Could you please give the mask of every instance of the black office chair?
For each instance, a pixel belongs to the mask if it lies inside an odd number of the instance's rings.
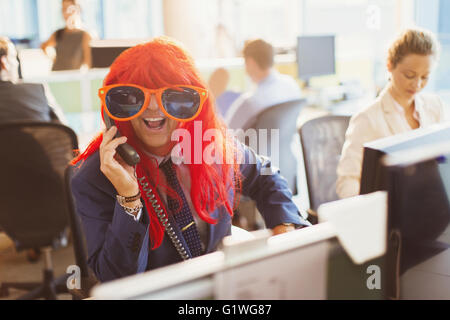
[[[255,117],[243,130],[255,129],[257,137],[258,147],[255,151],[262,155],[270,157],[273,165],[279,168],[282,176],[286,178],[289,187],[294,194],[297,194],[296,183],[297,162],[296,158],[291,149],[291,144],[297,133],[296,124],[297,118],[301,110],[306,104],[306,99],[300,99],[274,105],[264,110]],[[241,217],[245,218],[248,227],[240,227],[250,230],[255,230],[264,228],[264,222],[261,216],[257,213],[256,204],[250,199],[245,197],[241,197],[239,207],[234,217],[233,222],[240,226],[237,222]],[[258,135],[260,129],[267,129],[267,150],[262,150],[259,148],[261,141]],[[273,145],[273,150],[271,144],[272,140],[271,129],[278,129],[279,136],[278,145],[278,150]],[[238,136],[242,142],[248,145],[251,144],[250,139],[246,140]],[[278,161],[270,155],[277,151]]]
[[[67,164],[73,157],[73,151],[78,148],[77,137],[71,129],[61,124],[41,122],[14,122],[0,125],[0,144],[2,148],[2,157],[0,157],[0,201],[1,205],[0,216],[0,224],[3,230],[13,241],[17,251],[28,249],[42,248],[45,266],[43,272],[43,282],[17,283],[1,283],[0,294],[6,297],[9,293],[9,288],[21,289],[30,291],[17,299],[35,299],[39,298],[56,299],[58,293],[69,293],[66,283],[69,275],[67,274],[55,279],[52,267],[51,254],[52,248],[57,248],[65,238],[65,231],[70,226],[75,256],[75,262],[80,268],[81,278],[86,280],[89,276],[83,239],[78,219],[73,208],[73,203],[69,186],[71,171]],[[86,297],[76,292],[70,292],[74,299]]]
[[[286,178],[289,187],[295,195],[297,192],[296,185],[297,163],[296,157],[293,153],[291,147],[293,140],[297,133],[296,122],[301,109],[306,105],[306,99],[299,99],[275,105],[266,109],[260,113],[252,123],[246,128],[244,130],[251,128],[258,130],[263,129],[267,129],[267,155],[263,150],[258,150],[259,154],[270,157],[273,151],[271,144],[271,129],[279,129],[279,146],[278,163],[273,157],[272,160],[273,165],[279,168],[282,176]]]
[[[317,209],[321,204],[339,199],[336,193],[336,187],[337,175],[336,171],[345,139],[345,133],[347,129],[350,118],[349,116],[327,115],[307,121],[300,127],[299,132],[303,154],[310,205],[308,213],[317,219]]]

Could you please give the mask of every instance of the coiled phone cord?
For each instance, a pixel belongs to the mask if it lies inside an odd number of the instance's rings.
[[[151,203],[152,207],[156,214],[160,222],[163,226],[169,237],[183,260],[187,260],[191,258],[190,257],[187,252],[182,243],[176,234],[162,206],[158,202],[158,197],[153,193],[153,189],[149,187],[149,183],[144,181],[146,177],[138,178],[140,184],[145,192],[145,196],[147,197],[149,203]]]

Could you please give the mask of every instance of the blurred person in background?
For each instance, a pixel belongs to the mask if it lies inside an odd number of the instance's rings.
[[[360,190],[360,184],[363,156],[363,145],[368,142],[416,129],[426,127],[446,120],[446,107],[437,95],[428,93],[421,93],[427,84],[432,70],[437,63],[440,47],[432,32],[420,29],[407,29],[401,33],[388,49],[387,68],[390,74],[390,80],[376,100],[369,106],[352,116],[346,133],[346,137],[337,171],[338,178],[336,187],[337,194],[342,198],[358,195]]]
[[[259,113],[271,106],[301,98],[301,91],[299,86],[293,78],[287,75],[281,74],[273,68],[274,60],[274,50],[271,44],[261,39],[257,39],[246,43],[243,50],[246,71],[252,81],[257,85],[254,91],[242,94],[229,108],[226,114],[225,121],[231,129],[245,129]]]
[[[77,0],[62,0],[62,12],[66,25],[65,27],[54,32],[46,42],[42,43],[41,47],[44,52],[54,60],[52,68],[53,71],[79,69],[83,66],[90,67],[91,65],[91,52],[90,45],[91,37],[89,33],[82,29],[81,14],[81,8]],[[55,49],[54,58],[52,53],[48,50],[50,46]]]
[[[221,116],[225,117],[227,111],[231,105],[240,95],[240,93],[235,91],[227,90],[228,85],[230,76],[228,71],[223,68],[217,68],[211,75],[208,81],[208,85],[214,98],[215,98],[216,106]]]
[[[17,52],[13,43],[7,37],[0,37],[0,123],[8,122],[18,120],[54,121],[61,122],[65,122],[64,114],[56,103],[47,86],[36,83],[19,83],[19,63],[17,59]]]

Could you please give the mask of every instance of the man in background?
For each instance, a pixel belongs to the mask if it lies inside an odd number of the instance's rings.
[[[17,58],[17,52],[13,43],[7,37],[0,37],[0,123],[21,120],[52,121],[65,122],[63,113],[57,105],[48,88],[42,84],[34,83],[19,83],[19,64]]]
[[[234,129],[245,129],[249,126],[259,113],[271,106],[301,98],[301,92],[299,86],[293,78],[287,75],[281,74],[273,68],[274,60],[274,50],[272,45],[260,39],[248,42],[245,46],[243,50],[246,71],[252,81],[257,85],[254,91],[243,94],[231,105],[225,116],[225,120],[229,128]]]

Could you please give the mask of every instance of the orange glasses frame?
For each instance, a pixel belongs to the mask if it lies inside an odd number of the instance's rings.
[[[135,118],[139,117],[145,110],[148,106],[150,102],[151,95],[154,93],[159,107],[167,117],[180,122],[185,122],[190,121],[194,119],[198,116],[202,109],[203,105],[206,100],[208,96],[208,91],[204,88],[188,85],[176,85],[155,89],[149,89],[138,85],[132,84],[116,84],[103,87],[98,90],[98,94],[102,102],[104,109],[111,118],[118,121],[128,121]],[[144,93],[145,99],[140,111],[136,114],[130,117],[126,118],[120,118],[116,117],[110,113],[106,105],[106,96],[109,90],[116,87],[121,87],[119,86],[123,86],[134,87],[140,89]],[[162,103],[162,96],[163,92],[167,89],[176,89],[183,87],[193,89],[199,93],[200,97],[200,104],[197,111],[194,116],[190,118],[184,119],[177,118],[169,114],[165,109]]]

